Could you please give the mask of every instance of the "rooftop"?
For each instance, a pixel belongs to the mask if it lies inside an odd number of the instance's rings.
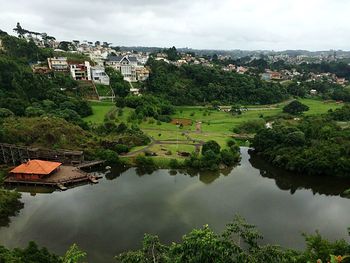
[[[36,174],[47,175],[49,174],[63,164],[58,162],[53,162],[38,160],[30,160],[26,163],[24,163],[11,170],[10,173],[25,174]]]

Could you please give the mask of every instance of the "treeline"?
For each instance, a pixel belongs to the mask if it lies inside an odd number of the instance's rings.
[[[116,106],[122,109],[122,108],[127,107],[135,109],[130,117],[130,121],[143,120],[148,117],[151,117],[159,121],[164,122],[170,122],[171,120],[170,115],[174,114],[175,110],[174,106],[170,104],[170,102],[164,99],[151,95],[135,96],[130,95],[124,98],[120,97],[116,99]]]
[[[165,262],[163,263],[182,262],[201,263],[205,262],[236,263],[255,263],[266,262],[270,263],[325,262],[348,262],[350,251],[350,244],[344,240],[339,240],[332,242],[325,239],[318,233],[311,235],[305,235],[306,248],[301,251],[284,248],[277,245],[261,245],[260,242],[263,237],[254,225],[247,223],[243,218],[236,216],[232,222],[228,224],[224,230],[220,233],[215,233],[207,224],[199,229],[195,229],[183,236],[180,242],[173,242],[170,244],[163,244],[158,236],[145,234],[142,244],[142,248],[134,251],[125,252],[115,257],[116,262],[125,263],[132,263]],[[71,263],[82,262],[87,255],[84,251],[81,251],[77,245],[73,244],[63,256],[59,256],[50,252],[45,248],[39,248],[34,242],[30,242],[26,248],[22,249],[17,248],[13,249],[8,249],[0,246],[0,262],[33,263]]]
[[[326,73],[328,72],[337,75],[338,77],[342,77],[347,79],[350,80],[350,65],[347,63],[341,61],[339,62],[332,62],[312,63],[303,63],[297,66],[297,69],[302,72],[308,73],[312,72],[317,73]]]
[[[84,251],[80,250],[78,246],[74,244],[66,251],[65,255],[61,256],[51,253],[46,247],[40,248],[35,242],[31,241],[26,248],[22,248],[8,249],[0,245],[0,262],[9,263],[70,263],[76,263],[80,262],[86,257],[86,253]]]
[[[350,128],[341,128],[336,121],[350,121],[350,108],[348,104],[343,108],[331,111],[325,116],[307,117],[296,123],[285,121],[278,121],[274,124],[272,129],[265,128],[259,131],[256,135],[252,144],[256,152],[260,154],[274,165],[293,171],[304,174],[340,176],[350,176]]]
[[[207,225],[200,229],[195,229],[183,236],[180,243],[173,242],[169,245],[164,244],[160,241],[159,237],[146,234],[142,242],[143,246],[141,249],[123,253],[115,258],[121,263],[140,262],[184,262],[201,263],[205,262],[246,263],[257,263],[266,262],[270,263],[315,262],[345,262],[350,252],[350,245],[344,240],[340,240],[332,242],[325,239],[318,233],[311,235],[304,235],[306,243],[306,248],[302,251],[283,248],[277,245],[260,245],[260,241],[263,237],[256,228],[256,227],[246,222],[243,218],[236,216],[234,220],[228,224],[222,233],[217,234]]]
[[[226,149],[221,149],[220,145],[215,141],[211,140],[203,144],[200,156],[198,153],[193,153],[190,157],[185,160],[184,165],[187,168],[192,168],[202,170],[210,170],[215,171],[221,168],[231,167],[236,164],[240,161],[240,152],[239,147],[234,140],[228,140]]]
[[[211,103],[218,100],[222,104],[230,105],[234,103],[247,104],[269,104],[276,103],[288,98],[288,94],[285,88],[277,83],[266,82],[261,80],[257,77],[253,77],[248,75],[242,75],[232,72],[223,72],[220,68],[212,67],[207,67],[200,65],[184,65],[179,67],[160,61],[156,61],[150,58],[149,65],[151,69],[151,74],[149,79],[145,84],[143,91],[163,97],[175,105],[197,105]]]
[[[310,90],[316,90],[318,96],[325,100],[339,100],[347,102],[350,102],[350,87],[344,87],[340,85],[326,81],[315,81],[307,82],[293,82],[289,83],[286,87],[288,93],[294,96],[302,97],[302,98],[310,96]]]

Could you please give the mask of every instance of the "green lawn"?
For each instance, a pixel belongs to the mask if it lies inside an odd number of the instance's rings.
[[[318,100],[308,99],[299,99],[300,102],[308,106],[309,106],[310,110],[306,112],[305,111],[305,115],[312,115],[328,113],[326,112],[330,109],[334,109],[339,108],[343,106],[343,104],[338,104],[335,102],[327,102]]]
[[[192,145],[181,144],[181,140],[186,140],[187,138],[184,133],[193,139],[205,141],[214,140],[218,142],[222,147],[226,147],[226,142],[232,133],[233,128],[242,123],[251,120],[255,120],[264,117],[273,116],[282,113],[282,109],[286,102],[273,105],[257,106],[248,106],[257,109],[244,112],[240,115],[233,115],[229,113],[209,109],[205,107],[196,106],[192,107],[185,106],[181,107],[176,107],[176,113],[171,117],[189,119],[194,123],[190,126],[186,126],[180,128],[174,124],[168,123],[162,123],[158,126],[157,122],[149,118],[141,123],[139,123],[139,127],[147,134],[155,140],[171,140],[175,143],[171,145],[163,145],[163,148],[171,151],[173,155],[167,156],[164,154],[160,154],[159,158],[177,158],[176,153],[178,146],[180,151],[192,152],[196,148]],[[123,114],[120,116],[113,103],[103,102],[90,102],[93,110],[93,115],[84,119],[85,121],[95,123],[102,123],[107,113],[113,110],[116,110],[116,120],[118,123],[123,122],[128,123],[128,118],[132,113],[134,109],[126,108],[123,109]],[[299,101],[309,106],[310,110],[304,115],[313,115],[326,113],[330,109],[335,109],[343,106],[334,102],[327,102],[311,99],[300,99]],[[202,133],[196,133],[196,122],[201,122]],[[159,145],[155,145],[149,150],[157,152],[162,152]],[[138,147],[131,150],[134,151],[144,147]],[[180,144],[175,144],[178,139]]]
[[[99,123],[103,123],[105,115],[111,110],[115,107],[115,104],[110,102],[90,102],[91,108],[92,106],[93,115],[84,118],[84,121],[93,123],[97,124]]]
[[[157,153],[158,156],[169,157],[179,157],[177,153],[178,151],[181,152],[187,152],[191,153],[195,151],[195,147],[194,145],[190,145],[182,144],[178,143],[180,144],[156,144],[149,148],[150,151],[153,152]],[[165,154],[169,151],[171,152],[171,155],[169,155]]]
[[[99,84],[96,84],[96,88],[99,95],[100,96],[110,96],[112,95],[112,91],[110,86],[103,85]]]

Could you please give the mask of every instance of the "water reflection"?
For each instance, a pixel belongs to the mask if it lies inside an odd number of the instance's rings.
[[[283,190],[288,191],[292,194],[295,194],[297,190],[304,189],[311,190],[313,194],[321,194],[329,196],[335,196],[350,197],[346,195],[343,192],[350,188],[350,178],[344,178],[325,176],[318,176],[304,175],[292,173],[279,168],[274,167],[257,155],[250,151],[250,162],[252,166],[260,171],[260,175],[264,177],[274,179],[276,184],[279,189]]]
[[[122,174],[123,173],[129,169],[127,166],[114,166],[109,170],[105,172],[105,178],[108,180],[114,180],[121,176]]]
[[[0,228],[3,227],[7,227],[10,225],[11,221],[11,217],[14,217],[18,215],[20,211],[20,210],[24,208],[24,203],[23,203],[18,199],[16,199],[5,205],[0,203],[0,205],[3,205],[3,207],[1,207],[0,220]]]
[[[249,156],[247,148],[242,148],[242,162],[232,170],[212,172],[161,170],[148,174],[137,173],[135,168],[113,168],[109,171],[100,173],[103,177],[98,184],[77,187],[64,192],[55,191],[51,194],[38,194],[34,196],[24,192],[21,201],[26,205],[17,216],[12,218],[9,227],[0,228],[0,244],[11,247],[27,245],[28,241],[35,240],[40,245],[60,254],[64,253],[72,243],[76,243],[84,250],[88,252],[88,262],[114,263],[113,257],[122,251],[139,248],[144,233],[159,235],[163,242],[179,241],[184,234],[207,223],[216,231],[221,231],[226,223],[230,222],[235,214],[240,214],[257,227],[264,235],[263,243],[278,244],[286,247],[301,248],[305,245],[301,232],[313,233],[317,228],[326,237],[330,239],[348,238],[348,234],[346,230],[350,221],[350,200],[336,196],[349,186],[347,182],[333,178],[315,178],[290,174],[274,168],[255,156]]]

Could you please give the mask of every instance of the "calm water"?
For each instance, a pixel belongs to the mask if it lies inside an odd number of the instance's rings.
[[[11,219],[10,227],[0,227],[0,243],[9,247],[25,246],[30,239],[58,253],[62,253],[74,242],[89,253],[88,262],[113,262],[113,256],[124,250],[138,248],[145,232],[159,235],[164,242],[177,241],[181,236],[195,227],[200,227],[207,222],[214,230],[221,231],[236,213],[242,215],[251,223],[256,224],[264,236],[264,242],[297,248],[302,248],[304,244],[301,232],[313,233],[317,229],[325,236],[331,239],[338,238],[348,238],[347,229],[350,224],[350,200],[339,196],[345,189],[350,188],[350,181],[337,179],[305,177],[285,173],[271,167],[259,159],[250,157],[247,148],[242,148],[242,160],[239,166],[225,173],[192,175],[180,173],[175,174],[167,170],[160,170],[148,175],[139,175],[134,168],[121,173],[116,170],[109,174],[96,185],[87,185],[61,192],[33,194],[23,192],[24,207],[17,217]]]

